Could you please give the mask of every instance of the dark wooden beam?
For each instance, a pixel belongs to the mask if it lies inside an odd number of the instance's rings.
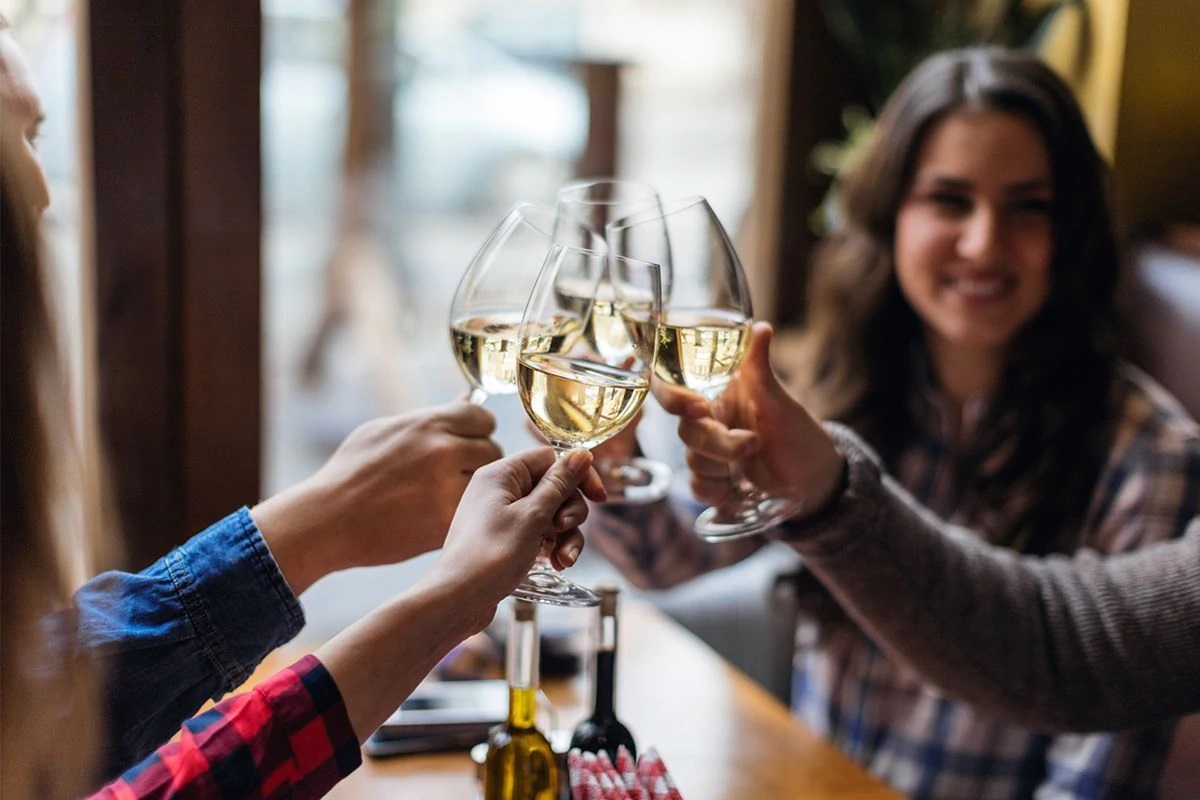
[[[786,153],[784,157],[779,234],[777,243],[776,322],[781,325],[802,323],[809,272],[809,262],[819,238],[810,225],[810,217],[828,191],[830,181],[813,170],[810,160],[814,146],[824,141],[844,139],[841,117],[844,106],[856,102],[864,105],[865,94],[846,54],[827,31],[818,2],[796,2],[793,8],[793,41],[787,102]]]
[[[88,3],[88,74],[90,83],[97,320],[98,392],[101,428],[132,567],[143,566],[224,512],[258,499],[261,413],[260,278],[261,204],[260,106],[261,16],[259,5],[224,0],[136,1],[124,3]]]
[[[575,165],[575,176],[581,178],[607,176],[616,176],[618,167],[618,143],[620,119],[621,73],[623,66],[620,62],[577,59],[571,63],[585,90],[588,101],[589,117],[588,133],[585,148]]]

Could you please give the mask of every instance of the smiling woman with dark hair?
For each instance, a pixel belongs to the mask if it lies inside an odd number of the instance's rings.
[[[820,568],[822,548],[805,544],[808,528],[832,519],[845,543],[866,520],[872,541],[887,537],[888,525],[917,521],[932,531],[968,531],[981,541],[1022,554],[1120,553],[1176,537],[1200,510],[1200,430],[1168,393],[1118,358],[1117,253],[1108,206],[1106,170],[1070,90],[1049,67],[1028,54],[996,48],[971,48],[934,55],[917,67],[889,99],[865,152],[841,186],[841,222],[817,254],[801,357],[791,366],[788,395],[771,373],[768,327],[756,327],[745,362],[714,408],[670,393],[663,404],[678,416],[696,497],[713,504],[727,497],[730,460],[739,459],[756,486],[805,498],[808,509],[778,532]],[[1116,733],[1052,736],[1006,717],[943,696],[842,614],[828,611],[827,595],[812,581],[793,665],[793,712],[874,773],[913,797],[1153,796],[1174,722]],[[663,586],[744,557],[762,545],[760,539],[706,545],[689,532],[685,513],[663,505],[642,509],[605,509],[594,518],[589,538],[638,584]],[[836,512],[855,493],[869,449],[880,454],[876,477],[893,493],[892,505],[847,519]],[[987,580],[960,594],[918,572],[906,608],[946,602],[989,603]],[[995,629],[989,650],[1016,654],[1061,641],[1051,636],[1031,645],[1023,630]],[[833,447],[792,396],[822,417],[853,429]],[[1056,620],[1048,632],[1061,635],[1065,623]]]
[[[1036,59],[997,49],[981,49],[934,56],[901,85],[883,112],[870,147],[843,186],[843,226],[825,243],[816,260],[805,345],[806,365],[791,385],[820,417],[845,421],[864,434],[892,466],[920,428],[911,396],[923,375],[912,363],[929,359],[935,372],[945,336],[939,328],[957,314],[994,339],[966,343],[979,351],[976,370],[990,373],[979,387],[945,385],[959,404],[981,388],[990,395],[974,432],[948,462],[975,513],[1011,506],[1016,495],[1027,499],[988,534],[990,539],[1033,553],[1072,551],[1109,444],[1110,388],[1116,372],[1118,254],[1107,202],[1107,170],[1068,87]],[[942,138],[957,132],[962,149],[986,157],[986,137],[997,123],[1021,129],[1030,146],[1013,161],[994,165],[1003,193],[996,217],[984,223],[999,226],[994,247],[1009,241],[1022,246],[1037,234],[1039,276],[1019,275],[1021,249],[950,256],[958,264],[935,276],[946,299],[944,315],[913,290],[905,268],[923,220],[966,218],[972,211],[971,186],[931,163],[919,174],[918,162],[936,128]],[[1027,297],[1034,288],[1038,294],[1018,313],[1009,315],[1003,299]],[[982,358],[987,349],[1001,353],[1003,358]],[[1003,327],[984,331],[992,317]],[[985,294],[995,280],[996,300]],[[913,351],[923,342],[929,354]]]

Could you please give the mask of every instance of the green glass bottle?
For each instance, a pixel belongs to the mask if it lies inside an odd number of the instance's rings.
[[[556,757],[547,738],[535,727],[536,697],[539,685],[538,650],[538,634],[534,603],[516,599],[514,620],[507,641],[507,677],[509,685],[509,709],[506,721],[490,730],[485,768],[484,800],[554,800],[558,797],[559,779]]]

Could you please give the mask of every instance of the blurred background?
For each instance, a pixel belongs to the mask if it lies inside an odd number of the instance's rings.
[[[516,200],[552,202],[557,186],[573,177],[609,174],[654,183],[665,197],[705,194],[735,238],[752,282],[757,316],[788,326],[802,324],[807,255],[828,223],[836,178],[896,81],[927,53],[946,47],[989,41],[1036,50],[1077,90],[1096,140],[1113,165],[1113,194],[1127,258],[1133,356],[1200,415],[1200,20],[1196,0],[317,0],[91,3],[82,0],[0,0],[47,108],[39,148],[53,186],[46,224],[72,328],[73,365],[98,402],[116,496],[130,543],[130,566],[140,567],[208,522],[311,474],[350,430],[370,417],[449,401],[467,390],[450,351],[447,314],[454,285],[488,232]],[[787,555],[769,550],[719,581],[655,597],[767,685],[776,678],[747,647]],[[330,578],[304,597],[311,624],[326,636],[421,573],[421,563]],[[510,451],[529,443],[521,410],[511,397],[488,402],[500,419],[499,439]],[[592,557],[578,567],[585,583],[607,573]],[[672,460],[671,443],[648,441],[650,454]]]

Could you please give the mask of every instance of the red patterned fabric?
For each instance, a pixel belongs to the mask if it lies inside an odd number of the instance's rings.
[[[318,798],[362,763],[360,749],[339,690],[319,660],[310,654],[243,694],[236,695],[184,723],[178,740],[162,747],[92,797],[107,800],[144,800],[148,798]]]

